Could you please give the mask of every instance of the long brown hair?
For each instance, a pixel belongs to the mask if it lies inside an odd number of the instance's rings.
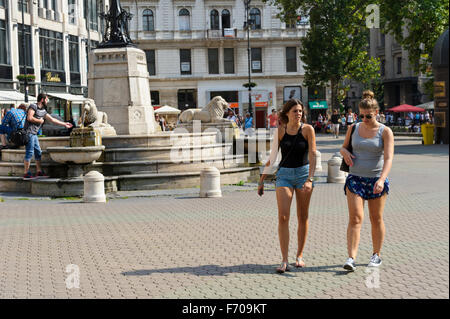
[[[280,120],[283,124],[287,124],[289,120],[287,114],[291,109],[293,107],[299,105],[302,107],[302,116],[301,121],[305,124],[307,120],[306,115],[306,111],[305,107],[302,102],[298,99],[289,99],[284,105],[282,109],[279,114]]]

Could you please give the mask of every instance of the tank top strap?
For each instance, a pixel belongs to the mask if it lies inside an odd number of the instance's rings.
[[[385,127],[385,125],[380,123],[380,127],[377,134],[378,135],[381,137],[382,135],[382,133]]]

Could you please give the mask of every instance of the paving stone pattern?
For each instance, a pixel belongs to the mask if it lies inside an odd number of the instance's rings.
[[[80,202],[56,200],[6,200],[0,204],[0,298],[271,298],[449,298],[449,190],[448,145],[421,146],[418,139],[404,138],[396,141],[396,154],[391,176],[391,191],[385,208],[386,238],[382,252],[383,264],[377,271],[366,267],[372,252],[370,228],[367,206],[358,255],[356,272],[348,273],[341,267],[346,259],[346,232],[348,216],[343,184],[328,184],[324,182],[326,174],[326,162],[339,145],[325,137],[320,137],[317,145],[322,154],[324,171],[314,190],[310,207],[309,232],[304,257],[308,267],[278,275],[274,270],[281,258],[277,233],[277,210],[274,190],[267,190],[263,197],[259,197],[254,189],[248,187],[225,192],[222,198],[201,199],[192,194],[143,198],[110,199],[106,204],[85,204]],[[66,267],[71,264],[77,265],[80,271],[79,288],[68,289],[66,285]],[[297,223],[294,203],[291,210],[290,263],[295,261]]]

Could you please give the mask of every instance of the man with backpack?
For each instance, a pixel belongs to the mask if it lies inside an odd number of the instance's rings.
[[[69,129],[73,126],[71,123],[59,121],[47,113],[46,107],[49,99],[45,93],[40,93],[37,98],[37,104],[31,104],[28,109],[25,128],[28,139],[26,146],[26,149],[24,161],[24,175],[23,179],[27,180],[35,178],[47,178],[48,176],[42,171],[41,164],[41,159],[42,151],[41,151],[37,134],[45,120],[47,120],[55,124],[63,126]],[[36,161],[36,176],[33,176],[30,170],[30,163],[34,153],[35,163]]]
[[[11,135],[16,131],[23,128],[25,123],[26,117],[26,110],[27,108],[25,104],[21,104],[16,108],[11,108],[11,110],[6,113],[4,117],[0,126],[1,149],[9,148],[8,141],[11,141]]]

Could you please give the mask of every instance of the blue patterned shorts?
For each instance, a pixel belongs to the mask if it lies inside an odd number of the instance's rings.
[[[346,180],[344,187],[344,192],[346,195],[346,189],[348,186],[349,191],[361,197],[366,200],[375,199],[389,193],[389,181],[387,177],[384,184],[383,192],[376,194],[373,193],[373,189],[376,182],[379,178],[377,177],[372,178],[370,177],[362,177],[349,174]]]

